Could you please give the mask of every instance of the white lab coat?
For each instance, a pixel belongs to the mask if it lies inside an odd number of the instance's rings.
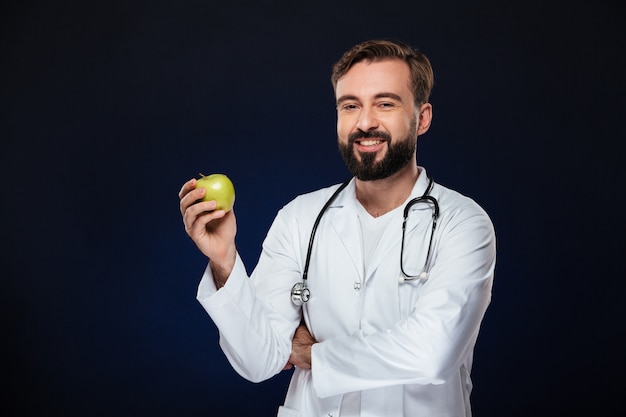
[[[249,280],[239,255],[226,285],[217,291],[208,266],[199,286],[197,298],[219,329],[221,347],[234,369],[246,379],[256,382],[268,379],[282,370],[290,355],[292,337],[303,316],[317,343],[312,346],[312,370],[295,369],[283,407],[279,409],[278,416],[339,416],[343,393],[361,390],[361,416],[398,416],[459,417],[471,415],[470,405],[472,356],[481,321],[490,301],[496,254],[494,230],[489,217],[474,201],[438,184],[430,191],[440,204],[440,215],[435,234],[429,279],[399,283],[402,210],[381,235],[378,248],[365,272],[353,180],[326,211],[318,227],[309,272],[308,286],[312,297],[303,309],[294,305],[290,296],[293,285],[301,281],[311,230],[319,211],[338,185],[299,196],[280,210],[267,235],[259,261]],[[410,211],[405,246],[405,271],[417,274],[424,264],[431,226],[432,210],[428,204],[418,204]],[[420,175],[409,199],[423,194],[428,184],[425,169],[420,167]],[[355,283],[361,283],[360,291],[355,290]]]

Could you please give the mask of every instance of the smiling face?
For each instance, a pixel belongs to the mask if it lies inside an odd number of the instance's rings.
[[[338,118],[337,123],[338,145],[345,162],[352,174],[361,180],[368,181],[386,178],[402,169],[415,159],[417,135],[424,133],[429,127],[430,104],[426,103],[419,108],[415,106],[411,85],[409,66],[399,58],[373,62],[363,61],[355,64],[337,81],[336,90]],[[424,112],[428,113],[425,118],[421,116]]]

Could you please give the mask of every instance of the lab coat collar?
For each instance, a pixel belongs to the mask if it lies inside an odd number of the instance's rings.
[[[428,175],[424,167],[418,166],[419,174],[418,178],[413,188],[411,195],[407,201],[413,198],[422,196],[425,192],[429,184],[429,180]]]
[[[411,200],[423,196],[429,186],[430,180],[424,167],[418,167],[420,174],[414,186],[411,195],[404,203],[405,205]],[[407,220],[406,230],[408,234],[419,225],[425,218],[423,216],[415,215],[414,211],[423,210],[427,210],[429,214],[426,219],[430,219],[431,218],[430,214],[432,210],[427,204],[418,204],[411,207]],[[434,185],[430,195],[436,198],[435,192],[436,190],[436,183]]]

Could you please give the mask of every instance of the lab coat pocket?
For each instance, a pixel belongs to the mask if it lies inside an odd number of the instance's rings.
[[[300,417],[301,415],[299,411],[281,406],[280,406],[278,410],[277,417]]]

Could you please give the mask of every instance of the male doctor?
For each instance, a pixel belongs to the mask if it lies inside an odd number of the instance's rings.
[[[205,190],[195,189],[196,179],[190,179],[180,189],[180,208],[187,233],[209,261],[196,296],[219,329],[221,347],[234,369],[249,381],[264,381],[285,369],[296,366],[283,406],[279,407],[278,416],[402,416],[455,417],[470,416],[471,371],[473,352],[481,321],[490,301],[496,254],[494,230],[488,215],[471,199],[432,181],[425,168],[416,164],[417,137],[429,131],[433,110],[428,101],[434,77],[428,58],[404,43],[386,40],[365,41],[346,52],[333,68],[332,79],[336,97],[338,146],[353,177],[324,211],[314,236],[306,286],[311,297],[305,303],[294,303],[292,293],[294,285],[301,287],[311,233],[318,214],[339,185],[298,196],[279,211],[265,239],[258,264],[249,278],[235,245],[236,225],[234,211],[215,210],[215,201],[199,202]],[[408,201],[425,196],[418,204],[407,206]],[[407,216],[405,235],[402,227],[405,211]]]

